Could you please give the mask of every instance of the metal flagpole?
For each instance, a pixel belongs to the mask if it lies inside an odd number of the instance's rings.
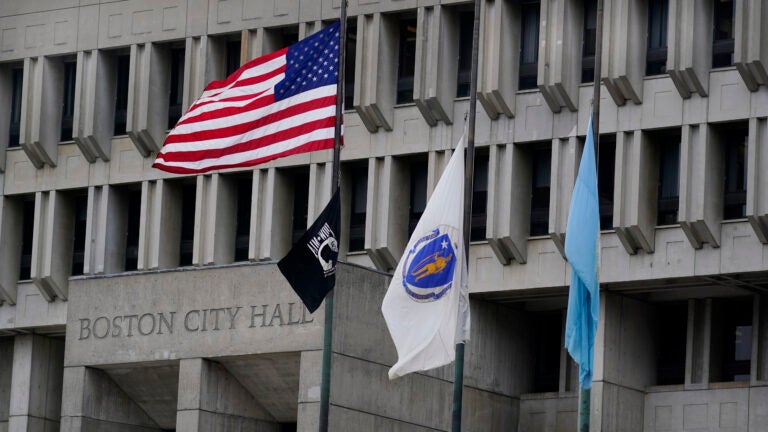
[[[471,226],[471,217],[473,182],[475,148],[474,148],[477,96],[478,63],[479,45],[480,12],[481,0],[475,0],[471,65],[469,110],[467,130],[467,138],[464,187],[464,214],[463,223],[465,259],[469,260],[469,250]],[[456,344],[452,412],[452,432],[457,432],[461,431],[463,397],[464,363],[464,355],[465,345],[463,341]]]
[[[599,155],[599,119],[600,109],[601,75],[602,41],[603,13],[603,0],[597,0],[596,17],[596,33],[594,67],[594,85],[593,90],[592,113],[593,140],[595,147],[595,157],[596,161],[595,166],[598,167]],[[578,432],[589,432],[590,426],[590,414],[591,388],[581,388],[579,398]]]
[[[338,74],[336,104],[336,118],[334,134],[334,145],[332,175],[332,194],[338,189],[340,184],[340,160],[342,125],[344,96],[346,44],[347,16],[347,0],[341,0],[341,6],[338,63],[337,70]],[[322,361],[319,427],[319,432],[327,432],[329,427],[330,391],[332,347],[333,324],[334,290],[330,290],[325,299],[325,309],[324,332]]]

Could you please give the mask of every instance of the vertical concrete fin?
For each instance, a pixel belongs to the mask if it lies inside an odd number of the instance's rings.
[[[153,43],[131,45],[129,83],[126,131],[139,152],[145,157],[160,150],[166,134],[169,102],[168,93],[169,57],[163,48]]]
[[[333,171],[331,162],[325,162],[323,163],[314,163],[310,164],[309,181],[309,197],[307,223],[307,228],[313,224],[315,220],[328,203],[331,197],[332,184],[332,177]]]
[[[703,97],[707,97],[709,84],[709,72],[711,68],[712,44],[712,36],[711,32],[713,15],[713,2],[703,2],[680,0],[669,0],[667,71],[681,96],[686,99],[695,93]]]
[[[688,302],[688,326],[687,330],[685,386],[690,389],[701,388],[701,386],[709,384],[710,368],[711,346],[711,335],[712,299],[690,299]]]
[[[74,213],[71,203],[60,191],[52,191],[40,192],[36,193],[35,228],[33,236],[33,252],[31,275],[32,280],[46,300],[51,301],[56,297],[66,300],[68,296],[68,277],[71,271],[73,247]]]
[[[746,215],[758,239],[764,244],[768,244],[768,174],[764,168],[768,162],[768,120],[764,118],[750,118],[749,123],[749,129],[747,151],[747,182]]]
[[[518,87],[519,57],[520,33],[520,6],[514,2],[494,0],[496,1],[481,1],[481,15],[478,75],[478,100],[491,119],[497,119],[501,114],[512,118],[515,114],[515,95]]]
[[[456,90],[458,67],[459,19],[458,14],[454,11],[436,4],[434,7],[419,8],[417,16],[417,31],[414,88],[414,100],[426,122],[431,126],[435,126],[439,120],[447,124],[452,124],[453,104],[456,94]]]
[[[37,335],[21,335],[15,337],[13,352],[13,374],[11,380],[10,403],[8,430],[27,430],[22,425],[28,424],[30,419],[34,418],[44,425],[46,430],[57,426],[61,415],[62,395],[62,377],[64,354],[64,341]]]
[[[7,303],[12,305],[16,304],[17,296],[17,283],[19,275],[21,242],[21,230],[18,228],[22,226],[22,207],[21,203],[7,196],[0,195],[0,304]]]
[[[566,108],[572,111],[577,111],[579,76],[580,56],[572,54],[581,52],[581,44],[583,24],[583,13],[584,9],[580,1],[568,0],[560,1],[554,0],[542,0],[541,7],[539,58],[544,60],[538,62],[538,86],[552,112],[556,113]]]
[[[657,152],[653,144],[649,142],[643,132],[638,130],[633,132],[619,133],[617,137],[616,155],[617,159],[615,180],[614,199],[614,227],[619,238],[627,253],[634,254],[640,249],[652,254],[654,250],[656,204],[657,200],[658,164]]]
[[[768,85],[768,72],[765,67],[768,60],[768,31],[764,28],[764,24],[768,19],[768,3],[764,0],[745,0],[734,2],[735,8],[734,26],[735,32],[734,63],[748,89],[754,92],[758,90],[760,85]]]
[[[701,248],[703,243],[708,243],[713,247],[719,247],[720,237],[720,222],[722,218],[723,193],[722,189],[723,173],[721,168],[722,154],[708,124],[704,124],[698,125],[683,125],[681,148],[680,202],[679,219],[682,228],[692,246],[697,249]]]
[[[560,173],[554,177],[550,189],[549,234],[561,255],[565,257],[564,243],[571,198],[583,147],[576,136],[563,139],[555,138],[552,142],[551,173]]]
[[[116,77],[116,65],[114,59],[101,50],[78,51],[73,122],[73,138],[86,160],[92,163],[98,158],[108,161],[111,155],[111,141],[114,115],[115,111]]]
[[[392,60],[397,58],[398,48],[398,35],[395,17],[376,13],[368,15],[359,15],[357,27],[357,47],[355,71],[355,88],[353,105],[365,127],[373,134],[380,128],[390,131],[393,127],[397,72],[397,62]]]
[[[532,167],[528,153],[519,146],[514,144],[495,145],[490,148],[489,160],[488,215],[486,233],[489,243],[497,258],[504,265],[508,265],[512,259],[522,264],[527,261],[527,246],[530,224],[531,184]],[[515,215],[520,217],[513,217],[513,209]]]
[[[630,99],[636,104],[642,103],[643,79],[645,72],[647,17],[647,8],[645,4],[631,0],[615,0],[606,4],[603,17],[605,24],[603,28],[603,60],[601,76],[605,85],[617,105],[622,106]]]
[[[25,59],[22,95],[20,137],[20,145],[36,168],[42,168],[44,164],[56,167],[58,155],[58,145],[60,137],[61,117],[63,94],[64,65],[60,59],[41,56]]]
[[[369,167],[367,212],[366,233],[365,250],[378,269],[385,271],[396,267],[408,240],[407,232],[408,220],[408,207],[401,203],[409,202],[410,184],[410,172],[407,165],[402,161],[391,156],[372,159]]]

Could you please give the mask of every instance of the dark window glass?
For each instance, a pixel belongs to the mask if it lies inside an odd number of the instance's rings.
[[[123,55],[118,55],[116,59],[116,93],[115,102],[114,135],[122,135],[126,134],[126,123],[129,81],[130,61],[130,55],[127,54]]]
[[[170,73],[169,96],[168,129],[172,129],[176,124],[181,116],[183,92],[184,76],[185,49],[183,48],[174,48],[170,50]]]
[[[712,67],[716,68],[729,66],[733,64],[734,42],[734,4],[733,0],[714,0],[714,19],[713,50]]]
[[[20,128],[22,91],[23,77],[23,68],[14,68],[11,73],[12,77],[12,94],[10,114],[10,122],[8,147],[15,147],[19,146]]]
[[[192,264],[193,252],[194,229],[196,190],[196,183],[187,183],[182,185],[181,191],[182,197],[181,229],[179,266],[187,266]]]
[[[73,117],[74,111],[75,90],[76,70],[76,62],[72,61],[64,62],[63,104],[62,109],[61,129],[60,141],[68,141],[72,140]]]
[[[412,234],[425,209],[427,198],[427,162],[418,161],[411,164],[410,169],[410,186],[409,213],[408,236]]]
[[[75,218],[73,234],[74,239],[73,246],[72,268],[71,275],[82,275],[84,270],[84,260],[85,244],[87,213],[87,203],[88,199],[87,195],[78,195],[74,197],[74,204]]]
[[[561,338],[563,325],[562,320],[562,313],[559,311],[550,313],[543,313],[535,315],[532,321],[533,326],[535,358],[534,383],[534,392],[554,392],[558,391],[558,386],[560,366]]]
[[[132,271],[137,269],[138,265],[138,255],[141,208],[141,189],[134,189],[132,190],[127,190],[125,194],[126,216],[126,245],[124,267],[124,271]]]
[[[344,109],[347,110],[353,109],[354,101],[355,66],[356,58],[357,32],[357,22],[355,18],[348,20],[347,28],[346,51],[344,76],[345,80],[344,93],[345,91]]]
[[[248,256],[252,195],[252,184],[253,180],[251,176],[238,177],[236,182],[237,194],[236,225],[235,250],[235,261],[248,261]]]
[[[21,254],[19,280],[28,280],[31,276],[31,264],[33,240],[33,236],[35,209],[35,204],[34,199],[28,199],[23,202],[22,207],[23,214],[21,231],[22,231]]]
[[[398,64],[397,95],[396,103],[400,104],[413,102],[414,75],[415,67],[416,35],[417,24],[415,18],[404,18],[399,21],[399,41]]]
[[[532,154],[532,179],[530,229],[530,236],[536,236],[548,234],[549,224],[550,187],[551,169],[551,148],[535,150]]]
[[[688,307],[686,302],[661,303],[657,307],[657,313],[654,320],[656,327],[657,360],[656,367],[656,385],[665,385],[684,384],[685,373]]]
[[[668,225],[678,223],[679,195],[679,181],[680,149],[679,136],[673,138],[669,141],[660,143],[659,147],[659,174],[657,216],[657,225]]]
[[[287,29],[283,31],[282,36],[282,44],[281,42],[282,47],[287,47],[294,44],[298,42],[299,38],[298,37],[298,30],[294,28],[292,29]]]
[[[719,365],[715,361],[711,373],[711,381],[715,382],[738,381],[749,381],[752,349],[752,298],[735,298],[733,299],[720,299],[715,302],[713,313],[714,324],[712,328],[712,353],[720,353]]]
[[[668,0],[649,0],[648,7],[648,43],[646,57],[646,75],[657,75],[666,73],[667,49]]]
[[[305,232],[308,226],[308,210],[309,188],[309,174],[308,170],[298,170],[293,172],[292,176],[293,182],[293,207],[292,230],[292,244],[295,244]]]
[[[723,219],[735,219],[744,218],[746,214],[746,206],[747,146],[747,139],[748,129],[734,127],[720,133],[720,137],[724,151],[724,162],[725,166],[724,185],[724,202]]]
[[[352,193],[350,207],[350,218],[349,251],[351,252],[364,250],[367,197],[367,191],[368,171],[367,166],[360,166],[352,169],[351,172]]]
[[[539,1],[527,1],[521,5],[521,35],[520,58],[519,85],[520,90],[537,88],[538,53],[539,25],[540,4]]]
[[[475,156],[473,185],[472,208],[470,239],[472,241],[486,240],[487,210],[488,180],[488,175],[489,157],[488,153],[483,153],[477,152]]]
[[[613,216],[614,186],[615,158],[615,135],[607,135],[605,136],[600,136],[598,164],[598,189],[600,220],[600,229],[612,229]]]
[[[596,48],[596,4],[597,0],[584,0],[584,14],[582,64],[581,83],[594,82],[594,64]]]
[[[235,40],[230,40],[226,42],[226,61],[225,78],[229,76],[234,72],[240,67],[240,60],[241,42],[239,38]]]
[[[459,24],[460,28],[459,37],[458,65],[457,88],[456,97],[465,97],[469,96],[470,88],[471,61],[474,17],[474,10],[464,11],[459,13]]]
[[[280,432],[296,432],[297,430],[297,423],[280,423]]]

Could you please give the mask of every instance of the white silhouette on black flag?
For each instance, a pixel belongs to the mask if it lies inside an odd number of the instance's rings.
[[[284,276],[310,312],[314,312],[320,305],[326,296],[335,287],[335,277],[338,254],[338,236],[340,221],[340,213],[339,192],[338,187],[327,206],[299,240],[293,246],[286,256],[278,262],[278,267]]]

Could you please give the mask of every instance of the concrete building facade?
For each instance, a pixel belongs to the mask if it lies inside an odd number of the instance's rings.
[[[170,175],[150,168],[168,130],[209,81],[222,78],[248,60],[291,44],[339,16],[340,0],[9,0],[0,2],[0,431],[311,431],[317,429],[324,308],[309,315],[274,266],[323,207],[331,191],[331,153],[327,151],[289,157],[246,170],[231,170],[196,176]],[[768,431],[768,31],[768,0],[605,0],[599,164],[601,223],[601,319],[596,339],[591,431]],[[561,347],[570,270],[562,254],[568,207],[589,118],[594,72],[595,0],[480,0],[482,10],[477,145],[470,259],[472,338],[467,347],[464,424],[467,431],[575,431],[578,370]],[[342,241],[335,307],[330,428],[340,431],[448,431],[453,370],[449,367],[388,381],[387,370],[397,357],[380,312],[381,300],[410,233],[464,129],[467,114],[472,2],[449,0],[350,0],[344,148],[342,155]]]

